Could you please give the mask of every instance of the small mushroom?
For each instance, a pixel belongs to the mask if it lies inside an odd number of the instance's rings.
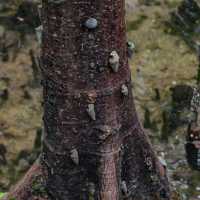
[[[100,126],[96,126],[96,129],[100,131],[101,133],[102,134],[98,134],[98,138],[101,140],[106,140],[106,138],[108,138],[112,133],[112,128],[110,126],[106,125],[98,125]]]
[[[159,156],[158,157],[158,158],[163,167],[167,168],[165,167],[167,167],[167,163],[165,159],[163,157]]]
[[[128,194],[128,191],[127,186],[125,181],[122,181],[121,185],[121,189],[123,194],[126,195]]]
[[[134,52],[135,48],[135,44],[134,43],[129,41],[128,43],[127,41],[127,45],[128,57],[131,58]]]
[[[73,162],[77,165],[79,164],[79,158],[78,151],[75,149],[73,149],[72,151],[71,149],[70,156]]]
[[[38,15],[41,22],[42,20],[42,4],[39,4],[37,8],[38,10]]]
[[[151,181],[155,183],[157,183],[159,180],[159,178],[157,174],[151,174],[150,177]]]
[[[90,66],[93,70],[95,68],[95,64],[96,63],[92,62],[91,61]]]
[[[85,27],[92,30],[93,29],[97,28],[98,24],[98,23],[97,19],[94,18],[90,18],[86,20],[84,24]]]
[[[121,87],[121,92],[124,96],[128,96],[129,92],[128,88],[124,83]]]
[[[110,55],[109,62],[110,66],[114,72],[118,72],[119,68],[119,58],[120,60],[118,53],[116,51],[112,51]]]
[[[87,112],[90,117],[92,120],[96,120],[96,116],[94,104],[89,104],[88,107]]]
[[[43,44],[42,43],[42,36],[43,26],[41,25],[35,29],[36,33],[36,35],[39,45]]]

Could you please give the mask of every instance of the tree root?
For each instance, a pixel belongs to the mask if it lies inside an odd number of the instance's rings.
[[[41,165],[38,161],[36,161],[29,170],[21,181],[18,182],[10,191],[2,200],[45,200],[49,200],[48,195],[46,192],[45,187],[45,177],[46,175],[44,170]]]

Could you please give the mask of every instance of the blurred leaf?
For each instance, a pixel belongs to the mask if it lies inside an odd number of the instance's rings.
[[[1,198],[7,193],[2,192],[0,192],[0,198]]]

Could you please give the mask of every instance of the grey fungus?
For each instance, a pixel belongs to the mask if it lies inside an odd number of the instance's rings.
[[[121,92],[123,95],[124,96],[128,96],[129,92],[128,88],[124,83],[121,87]]]
[[[74,164],[79,165],[79,157],[77,149],[72,149],[70,153],[71,160],[72,160]]]
[[[135,48],[135,44],[132,42],[128,41],[127,44],[127,45],[128,58],[131,58],[133,55]]]
[[[128,194],[128,189],[125,181],[122,181],[121,184],[121,189],[123,194],[126,195]]]
[[[109,60],[109,64],[112,69],[115,73],[118,72],[119,68],[119,62],[120,58],[117,52],[116,51],[112,51],[110,54]]]
[[[162,166],[166,168],[167,167],[167,163],[165,159],[163,157],[159,156],[158,157],[159,161],[162,165]]]
[[[91,119],[95,121],[96,119],[95,107],[94,104],[88,104],[87,112]]]
[[[42,35],[43,27],[41,24],[39,27],[35,28],[37,40],[38,40],[39,45],[41,45],[42,41]]]
[[[40,4],[37,6],[38,14],[40,21],[42,21],[42,4]]]
[[[98,24],[98,23],[97,19],[93,18],[90,18],[86,20],[84,24],[84,26],[90,30],[92,30],[96,28],[97,28]]]
[[[135,44],[133,42],[129,41],[128,40],[127,45],[128,47],[133,50],[135,49]]]
[[[92,62],[91,61],[90,66],[93,70],[95,68],[95,64],[96,63]]]

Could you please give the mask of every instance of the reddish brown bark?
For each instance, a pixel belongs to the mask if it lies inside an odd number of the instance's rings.
[[[45,179],[45,174],[41,166],[37,161],[30,169],[24,177],[15,187],[11,188],[11,192],[4,197],[3,200],[21,200],[25,199],[30,200],[46,200],[48,199],[47,196],[34,195],[33,186],[35,180],[39,178],[41,182],[39,183],[42,183],[41,179]]]
[[[41,163],[43,170],[48,171],[45,177],[46,190],[48,195],[48,199],[69,200],[119,200],[124,199],[139,200],[170,199],[167,178],[160,171],[161,167],[139,122],[133,101],[130,70],[128,66],[125,24],[125,13],[124,0],[72,0],[59,3],[51,3],[43,0],[43,30],[44,28],[42,51],[42,67],[44,94],[44,123],[45,131]],[[110,55],[115,50],[119,56],[119,70],[113,70],[109,63]],[[96,18],[98,26],[91,30],[84,26],[88,18]],[[95,113],[88,114],[88,105],[94,106]],[[26,200],[25,195],[21,198],[18,191],[15,196],[17,200]],[[128,88],[128,92],[122,92],[122,84]]]

